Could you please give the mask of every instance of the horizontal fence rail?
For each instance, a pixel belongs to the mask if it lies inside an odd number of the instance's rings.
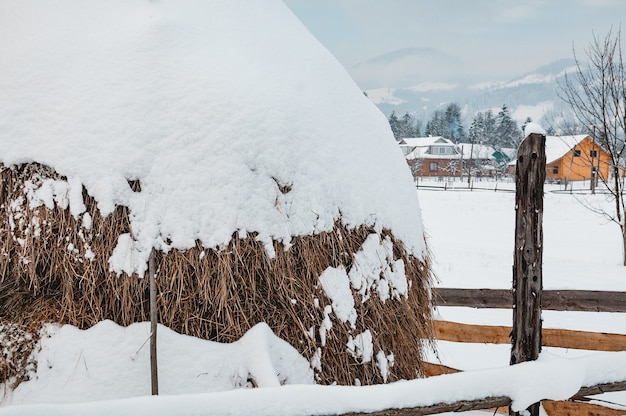
[[[448,182],[444,181],[437,185],[427,185],[420,183],[415,185],[418,190],[447,191],[458,191],[462,192],[467,191],[480,191],[497,192],[516,193],[515,189],[511,189],[507,187],[487,187],[475,186],[473,185],[469,187],[465,184],[457,182]],[[546,189],[545,193],[560,194],[583,195],[592,195],[593,193],[590,189],[580,188],[569,189]],[[595,190],[595,194],[610,195],[610,191],[600,187]]]
[[[452,182],[444,182],[444,185],[425,185],[419,184],[415,187],[420,190],[446,191],[458,191],[462,192],[467,191],[481,191],[498,192],[515,193],[514,189],[503,188],[493,187],[492,188],[486,187],[467,187],[463,185],[448,185]]]
[[[601,351],[626,351],[626,335],[619,334],[558,329],[542,328],[542,345],[549,347]],[[511,327],[505,326],[492,326],[468,324],[438,320],[433,322],[434,326],[433,338],[444,341],[474,343],[511,344]]]
[[[543,290],[542,295],[542,310],[567,311],[602,312],[617,312],[626,313],[626,292],[569,290]],[[500,289],[474,289],[436,288],[434,299],[436,306],[459,306],[481,308],[512,308],[512,290]]]

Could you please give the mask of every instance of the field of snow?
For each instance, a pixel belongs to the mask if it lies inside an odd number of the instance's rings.
[[[160,340],[165,345],[159,368],[166,393],[158,398],[149,397],[149,368],[146,359],[147,346],[141,347],[147,336],[147,327],[138,326],[132,332],[138,334],[134,345],[125,346],[129,366],[126,377],[117,382],[95,377],[99,372],[112,373],[110,361],[90,358],[92,351],[116,350],[116,346],[105,344],[104,339],[119,337],[120,328],[106,323],[99,330],[98,345],[87,345],[65,356],[51,350],[46,351],[45,359],[49,366],[41,369],[38,380],[25,383],[13,400],[3,401],[16,406],[0,407],[0,415],[41,414],[168,414],[175,409],[178,414],[275,414],[280,415],[329,414],[345,411],[369,411],[386,406],[414,405],[471,397],[479,391],[513,394],[519,404],[530,403],[536,395],[547,394],[555,398],[566,398],[581,380],[601,380],[625,375],[626,353],[603,353],[545,348],[540,361],[520,368],[515,375],[509,373],[509,345],[437,343],[439,358],[443,364],[465,370],[476,370],[451,377],[395,383],[386,386],[360,387],[306,386],[310,379],[304,368],[297,372],[293,364],[281,363],[281,357],[292,357],[292,363],[299,362],[289,349],[263,330],[236,345],[227,347],[176,336],[166,330]],[[477,189],[495,189],[496,182],[476,182],[474,191],[466,191],[464,183],[449,184],[458,190],[437,190],[426,187],[441,183],[421,182],[418,194],[440,287],[510,288],[514,223],[514,196],[512,183],[497,183],[498,191]],[[611,209],[604,195],[563,194],[561,187],[547,185],[544,210],[544,284],[547,289],[596,289],[622,291],[624,287],[619,228],[583,206],[582,201]],[[626,333],[626,314],[544,311],[544,327]],[[441,307],[437,310],[441,319],[476,324],[511,325],[511,311],[503,310]],[[300,385],[276,387],[267,364],[283,372],[290,368],[290,381]],[[265,381],[260,389],[225,391],[231,384],[245,386],[248,372]],[[140,397],[94,402],[89,400],[108,398],[121,385],[131,393],[124,398],[146,392]],[[601,399],[626,405],[626,393],[608,393]],[[56,381],[45,378],[57,367],[64,369]],[[142,373],[143,386],[132,385],[132,374]],[[77,330],[63,329],[70,339],[77,339]],[[206,379],[217,369],[220,375],[211,375],[217,381],[213,387]],[[528,391],[520,386],[530,382],[534,387]],[[185,385],[192,394],[182,395]],[[175,351],[182,351],[186,358],[178,357]],[[177,377],[178,386],[167,378]],[[97,386],[97,391],[89,391],[90,386]],[[86,403],[61,404],[68,401]]]
[[[28,207],[66,207],[89,230],[93,220],[82,199],[85,189],[105,216],[120,204],[129,208],[131,233],[121,235],[107,265],[111,271],[144,274],[151,250],[188,249],[200,241],[205,248],[226,247],[234,234],[255,233],[272,256],[275,242],[331,230],[337,224],[390,229],[417,258],[425,254],[421,216],[409,173],[384,117],[339,64],[280,0],[212,2],[197,0],[67,0],[60,2],[5,0],[0,3],[0,162],[6,166],[35,162],[51,167],[68,180],[38,180],[25,185]],[[261,323],[236,342],[225,346],[184,336],[162,327],[159,334],[161,397],[150,397],[146,322],[123,328],[107,320],[83,332],[71,327],[46,326],[35,375],[13,391],[0,384],[0,415],[22,414],[279,415],[331,414],[466,400],[486,395],[511,397],[517,410],[541,398],[565,399],[586,384],[626,379],[626,352],[578,358],[579,353],[551,351],[536,362],[509,367],[506,346],[468,346],[438,343],[442,363],[474,371],[424,380],[414,380],[379,386],[316,386],[310,366],[315,367],[316,357],[304,358]],[[420,190],[424,218],[441,286],[509,288],[512,257],[513,194],[484,191],[436,192]],[[548,193],[546,205],[545,284],[548,288],[619,289],[623,272],[617,228],[590,214],[571,196]],[[545,314],[547,325],[618,332],[626,327],[620,314]],[[354,323],[352,308],[337,299],[351,299],[349,289],[332,281],[348,275],[339,272],[320,275],[322,288],[332,299],[335,316]],[[506,324],[508,311],[473,311],[442,307],[438,312],[443,319]],[[394,276],[393,288],[402,293],[404,276]],[[376,362],[393,363],[393,356],[382,354]],[[96,253],[86,246],[84,257],[92,262]],[[128,181],[140,181],[142,190],[135,192]],[[346,346],[358,350],[365,336]],[[390,90],[378,100],[393,98]],[[593,203],[607,203],[596,196]]]

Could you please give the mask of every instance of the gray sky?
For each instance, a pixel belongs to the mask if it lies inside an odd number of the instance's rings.
[[[603,37],[613,25],[616,30],[626,17],[626,0],[355,0],[285,0],[285,2],[317,38],[348,68],[356,64],[401,48],[429,47],[460,59],[458,73],[489,80],[509,79],[561,58],[571,58],[573,45],[581,58],[592,37],[592,30]]]

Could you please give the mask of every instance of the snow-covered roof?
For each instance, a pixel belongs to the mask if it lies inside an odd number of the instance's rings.
[[[454,146],[453,142],[443,137],[439,136],[430,136],[428,137],[407,138],[403,138],[400,143],[401,147],[402,145],[414,147],[426,147],[435,144]]]
[[[430,137],[408,138],[403,139],[399,144],[402,149],[406,159],[410,160],[415,159],[433,158],[442,159],[457,159],[459,154],[454,143],[450,140],[440,136],[428,136]],[[453,149],[448,153],[443,154],[432,152],[432,146],[441,147],[448,147]]]
[[[514,159],[517,153],[517,149],[515,148],[501,148],[500,151],[504,154],[511,159]]]
[[[494,156],[495,150],[491,145],[487,145],[474,143],[473,145],[470,143],[459,143],[458,147],[459,146],[462,150],[462,156],[464,160],[475,159],[487,159],[492,160],[496,158]]]
[[[225,246],[236,231],[243,235],[254,231],[272,254],[274,239],[288,243],[292,236],[331,230],[339,217],[346,226],[370,225],[389,228],[417,256],[424,254],[423,233],[418,203],[410,175],[384,115],[367,99],[335,58],[316,40],[281,1],[131,0],[66,0],[60,3],[35,0],[2,0],[0,8],[0,162],[10,165],[35,161],[50,166],[69,179],[71,212],[78,218],[83,212],[81,185],[94,197],[102,214],[111,213],[116,205],[129,206],[133,240],[111,264],[113,270],[143,273],[151,247],[188,249],[199,239],[205,247]],[[140,179],[142,192],[132,192],[128,180]]]
[[[438,154],[430,153],[428,147],[416,147],[405,156],[405,159],[409,160],[416,159],[459,159],[461,154],[454,151],[449,154]]]
[[[462,149],[463,153],[463,160],[469,160],[471,154],[471,158],[474,159],[496,160],[495,153],[496,155],[497,151],[494,147],[490,145],[478,144],[474,143],[473,148],[471,143],[459,143],[458,146]],[[513,148],[501,148],[498,150],[512,160],[515,157],[517,150]]]
[[[587,137],[590,137],[587,135],[570,135],[566,136],[546,136],[546,163],[551,163],[562,157]]]

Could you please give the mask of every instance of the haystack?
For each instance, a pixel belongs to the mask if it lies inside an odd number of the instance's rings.
[[[159,321],[178,332],[220,342],[233,342],[258,322],[265,322],[310,361],[319,383],[372,384],[419,376],[425,343],[431,336],[431,274],[417,198],[410,177],[385,118],[361,92],[338,63],[279,1],[126,0],[115,5],[103,0],[69,0],[60,5],[34,0],[10,0],[0,3],[0,145],[0,340],[6,340],[0,370],[5,381],[19,382],[33,363],[27,359],[42,322],[54,322],[86,328],[108,318],[122,325],[148,320],[147,259],[156,248]]]

